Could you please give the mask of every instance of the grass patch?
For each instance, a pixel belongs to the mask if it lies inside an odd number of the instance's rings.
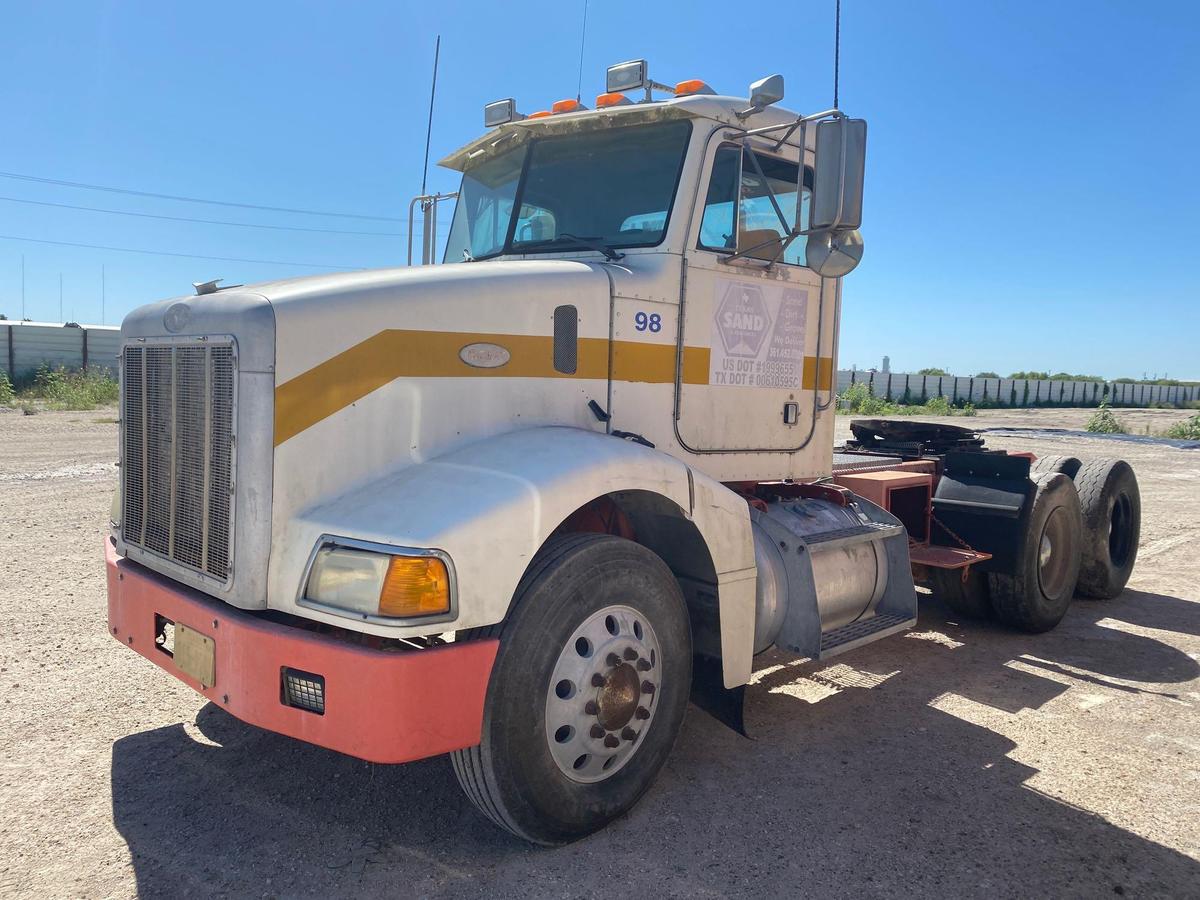
[[[115,405],[119,395],[119,383],[103,370],[94,369],[70,371],[62,367],[41,366],[38,370],[31,384],[14,397],[24,409],[39,400],[48,408],[66,410],[91,410],[101,406]],[[7,403],[15,399],[10,395]]]
[[[976,416],[976,407],[967,401],[960,406],[954,406],[945,397],[937,396],[929,399],[923,404],[896,403],[874,396],[868,384],[859,382],[850,386],[847,391],[839,396],[836,410],[839,415],[887,416]]]

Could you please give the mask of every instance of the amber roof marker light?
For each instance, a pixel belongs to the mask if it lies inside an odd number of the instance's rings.
[[[573,112],[585,111],[588,108],[578,100],[573,98],[568,98],[554,102],[551,108],[551,114],[554,115]]]
[[[619,106],[632,105],[632,101],[622,93],[616,92],[597,94],[595,105],[597,109],[609,108]]]

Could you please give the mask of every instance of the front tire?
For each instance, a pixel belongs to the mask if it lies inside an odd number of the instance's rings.
[[[466,636],[496,636],[501,639],[488,690],[480,745],[453,753],[454,770],[467,796],[495,823],[526,840],[551,846],[566,843],[595,832],[631,808],[651,785],[675,744],[691,688],[691,641],[685,602],[674,576],[660,558],[639,544],[607,535],[579,534],[552,539],[537,555],[519,586],[506,621]]]

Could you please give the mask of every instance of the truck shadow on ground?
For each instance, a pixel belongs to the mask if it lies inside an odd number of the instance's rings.
[[[590,839],[555,851],[531,847],[492,826],[464,799],[445,757],[404,766],[375,766],[246,726],[211,704],[201,709],[194,727],[180,724],[133,735],[114,744],[112,765],[114,821],[129,848],[142,895],[555,895],[931,895],[1077,896],[1187,893],[1200,883],[1200,863],[1029,786],[1038,770],[1013,758],[1039,753],[985,727],[938,708],[948,694],[976,702],[981,717],[1013,717],[1056,700],[1074,683],[1101,685],[1139,703],[1177,705],[1182,716],[1194,702],[1200,663],[1141,630],[1200,634],[1200,603],[1131,591],[1109,604],[1077,602],[1059,630],[1043,636],[1018,635],[986,625],[956,623],[938,603],[926,597],[917,631],[820,664],[765,658],[748,693],[747,718],[754,740],[741,738],[692,706],[678,748],[654,788],[632,814]],[[1104,764],[1112,742],[1101,719],[1084,733],[1095,778],[1113,779],[1121,770]],[[1153,755],[1163,769],[1186,764],[1180,745],[1144,741],[1136,752]],[[1135,796],[1122,802],[1153,804],[1156,798]]]

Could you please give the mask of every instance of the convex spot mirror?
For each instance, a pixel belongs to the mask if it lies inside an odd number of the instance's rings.
[[[806,246],[806,265],[819,276],[825,278],[838,278],[847,274],[857,266],[861,259],[864,247],[861,233],[857,230],[849,231],[823,231],[809,235]]]
[[[840,117],[819,123],[817,127],[813,190],[810,219],[807,225],[797,222],[800,230],[819,231],[847,231],[859,228],[862,223],[862,203],[865,166],[866,120]]]

